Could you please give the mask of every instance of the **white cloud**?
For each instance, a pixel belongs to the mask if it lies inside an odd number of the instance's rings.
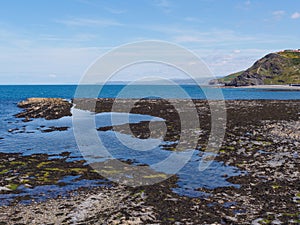
[[[291,17],[293,19],[299,19],[300,17],[300,13],[298,12],[296,12],[292,14]]]
[[[254,62],[262,57],[267,54],[276,50],[272,49],[252,49],[232,50],[228,50],[221,49],[217,50],[201,50],[195,51],[204,61],[209,67],[213,73],[217,76],[223,76],[228,75],[232,73],[244,70],[250,67]]]
[[[280,19],[287,13],[283,10],[276,10],[278,11],[273,11],[272,14],[275,18]]]
[[[60,23],[69,26],[96,26],[100,27],[117,26],[121,26],[122,24],[114,20],[108,19],[99,19],[81,18],[71,18],[73,19],[57,20],[55,21],[58,23]]]

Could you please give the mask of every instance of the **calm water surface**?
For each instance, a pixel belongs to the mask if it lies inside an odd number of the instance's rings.
[[[34,119],[33,121],[25,123],[20,119],[15,118],[14,115],[22,110],[17,107],[18,102],[29,97],[59,97],[67,99],[73,99],[76,89],[76,85],[41,85],[29,86],[0,86],[0,139],[0,152],[11,153],[21,153],[24,155],[28,155],[40,153],[46,153],[54,157],[65,151],[71,152],[71,156],[69,160],[77,160],[83,158],[77,146],[72,127],[72,117],[66,117],[56,120],[49,121],[42,119]],[[211,188],[230,186],[238,186],[227,182],[224,173],[228,176],[237,176],[243,172],[234,167],[227,166],[221,162],[213,162],[209,168],[202,172],[198,171],[199,162],[202,158],[198,151],[195,151],[190,161],[178,172],[178,187],[172,190],[178,194],[193,197],[199,197],[204,194],[195,190],[200,187]],[[103,140],[106,147],[115,158],[127,160],[128,159],[133,160],[137,163],[151,165],[168,157],[171,152],[163,149],[160,145],[154,148],[150,151],[139,151],[128,148],[116,138],[116,133],[112,131],[101,132],[98,135]],[[280,90],[273,91],[262,89],[241,89],[227,88],[220,90],[226,99],[300,99],[300,91],[295,91]],[[97,182],[89,181],[72,182],[73,178],[67,177],[65,181],[68,185],[62,188],[54,185],[37,187],[33,189],[24,189],[19,195],[29,194],[37,200],[44,200],[46,196],[40,194],[47,192],[48,197],[54,197],[65,192],[84,186],[97,186]],[[112,125],[111,118],[112,113],[103,113],[95,115],[96,126],[99,127],[122,124],[126,123],[128,116],[130,123],[137,123],[141,121],[162,120],[148,115],[143,115],[120,113],[114,113],[116,119]],[[168,86],[136,86],[123,96],[130,98],[136,98],[145,97],[145,92],[151,97],[155,97],[155,93],[159,93],[164,96],[170,98],[181,98],[182,95],[176,95],[178,87]],[[187,85],[181,87],[192,99],[205,99],[205,91],[213,91],[215,90],[206,86],[204,92],[196,86]],[[103,87],[99,97],[116,97],[121,90],[126,86],[123,85],[108,85]],[[131,143],[138,145],[147,145],[151,144],[152,139],[141,140],[130,135],[118,134]],[[60,127],[65,126],[70,128],[65,131],[57,131],[49,133],[45,133],[41,132],[41,128],[46,127],[55,126]],[[5,204],[17,195],[4,195],[0,193],[1,204]],[[88,86],[86,90],[91,90],[98,87],[92,87]],[[89,91],[86,97],[91,97]],[[15,130],[12,132],[7,132],[10,130]],[[168,144],[162,142],[161,145]]]

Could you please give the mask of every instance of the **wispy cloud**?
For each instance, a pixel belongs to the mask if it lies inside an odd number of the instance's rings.
[[[71,18],[73,19],[57,20],[55,21],[58,23],[63,24],[69,26],[95,26],[100,27],[117,26],[121,26],[122,24],[117,21],[110,19],[100,19],[82,18]]]
[[[46,34],[42,35],[38,38],[38,40],[45,41],[53,41],[58,42],[56,41],[65,42],[73,42],[71,43],[78,42],[86,42],[91,41],[97,38],[97,35],[85,33],[78,33],[80,34],[71,35],[67,37],[65,37],[58,35],[50,35]]]
[[[207,47],[230,45],[231,45],[244,42],[249,41],[255,42],[255,37],[239,35],[239,34],[228,32],[227,33],[221,32],[218,32],[214,33],[210,33],[209,35],[205,33],[200,33],[196,35],[189,35],[175,36],[173,39],[174,42],[181,44],[188,44],[199,43],[204,45]]]
[[[293,19],[299,19],[300,17],[300,13],[298,12],[296,12],[292,14],[291,17]]]
[[[250,9],[250,8],[252,4],[253,3],[249,0],[245,0],[247,1],[240,1],[236,7],[239,9],[247,10]]]
[[[111,13],[111,14],[115,14],[118,15],[119,14],[123,14],[127,12],[127,10],[123,9],[112,8],[110,7],[105,7],[105,10]]]
[[[223,76],[228,75],[231,73],[240,71],[244,70],[248,68],[257,60],[267,54],[277,50],[271,49],[250,49],[245,48],[245,49],[226,50],[222,49],[206,50],[200,50],[195,52],[205,61],[213,73],[217,76]]]
[[[29,47],[33,44],[33,40],[29,37],[28,37],[24,34],[17,33],[13,30],[12,29],[0,28],[0,46],[6,46],[15,47],[20,49],[24,49]]]
[[[200,19],[195,17],[186,17],[183,19],[187,22],[199,23],[203,23],[203,20]]]
[[[251,1],[249,0],[248,0],[243,3],[247,6],[250,6],[251,5]]]
[[[156,0],[155,3],[156,6],[160,8],[161,8],[164,13],[170,13],[172,10],[172,3],[168,0]]]
[[[14,49],[0,46],[0,59],[2,67],[0,73],[0,83],[12,84],[19,83],[27,84],[40,83],[75,83],[79,81],[81,76],[89,65],[100,55],[102,55],[105,51],[99,48],[80,48],[56,47],[58,48],[50,47],[37,47],[35,46],[21,51],[18,48]]]
[[[222,45],[225,43],[229,44],[248,41],[255,41],[256,37],[238,34],[237,32],[230,30],[216,29],[205,32],[200,32],[197,30],[186,30],[182,29],[180,33],[174,34],[173,37],[172,41],[173,41],[180,44],[193,43],[200,43],[204,45],[210,46],[214,46]]]
[[[178,36],[175,36],[173,39],[174,42],[179,43],[199,43],[204,42],[207,40],[202,37],[189,35],[182,35]]]
[[[272,14],[276,19],[280,19],[287,13],[283,10],[276,10],[278,11],[273,11]]]
[[[88,0],[75,0],[79,3],[90,6],[91,7],[96,8],[100,10],[105,10],[110,13],[113,14],[117,15],[118,14],[123,14],[127,12],[127,10],[125,9],[121,9],[117,7],[119,6],[110,6],[113,5],[108,3],[112,3],[108,1]]]
[[[212,29],[204,31],[199,31],[199,29],[189,28],[181,26],[175,25],[168,25],[160,24],[162,25],[148,26],[144,26],[143,29],[151,30],[164,35],[168,37],[167,41],[171,41],[180,44],[194,44],[201,45],[206,48],[210,48],[236,46],[238,45],[255,46],[267,44],[268,46],[272,46],[276,45],[285,46],[287,43],[294,44],[298,43],[297,37],[292,37],[288,34],[276,35],[260,33],[260,34],[247,34],[234,30],[217,28],[219,29]]]

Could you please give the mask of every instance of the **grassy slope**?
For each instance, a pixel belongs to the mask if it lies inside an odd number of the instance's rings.
[[[241,72],[234,73],[229,75],[222,78],[220,78],[217,80],[221,83],[225,83],[229,82],[236,77],[242,74],[244,71],[239,71]]]
[[[264,81],[265,84],[283,84],[300,83],[300,53],[298,52],[285,51],[283,52],[276,53],[288,60],[288,63],[284,62],[280,63],[277,62],[279,66],[283,68],[283,70],[282,74],[278,75],[274,75],[271,70],[266,70],[262,69],[258,72],[262,75],[269,76]],[[218,79],[220,83],[221,82],[224,83],[229,82],[236,77],[242,74],[245,71],[241,71],[241,72],[234,73],[227,76],[223,78]],[[247,70],[251,70],[252,67]],[[257,69],[254,70],[257,71]]]
[[[267,84],[281,84],[283,83],[278,81],[280,80],[284,81],[285,84],[298,83],[299,85],[300,81],[300,53],[298,52],[290,52],[286,51],[284,52],[280,52],[278,53],[279,55],[288,59],[289,59],[289,61],[290,65],[284,65],[284,70],[282,74],[278,76],[274,77],[270,79],[266,79],[265,82]]]

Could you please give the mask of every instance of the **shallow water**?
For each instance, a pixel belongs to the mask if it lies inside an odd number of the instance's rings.
[[[26,123],[19,119],[14,118],[13,115],[20,111],[15,105],[15,103],[11,103],[11,107],[6,107],[6,114],[1,121],[0,132],[2,138],[5,138],[0,141],[0,152],[11,153],[22,153],[23,155],[40,154],[48,154],[50,158],[59,158],[61,153],[66,152],[70,152],[69,161],[78,160],[82,159],[82,155],[77,146],[73,131],[72,121],[72,117],[66,117],[56,120],[35,119]],[[167,158],[173,152],[165,150],[162,146],[173,144],[159,139],[140,139],[128,134],[123,134],[113,131],[99,131],[98,134],[106,148],[114,158],[121,160],[130,160],[136,165],[145,164],[149,165],[154,170],[167,173],[169,172],[168,168],[159,169],[153,165]],[[195,190],[200,187],[211,188],[230,186],[239,187],[233,184],[225,180],[224,175],[228,177],[240,175],[242,173],[236,168],[224,165],[222,162],[213,162],[209,168],[203,172],[199,172],[198,169],[201,158],[199,151],[194,151],[190,160],[177,174],[178,178],[177,187],[172,190],[181,195],[192,197],[200,197],[204,194]],[[60,195],[67,195],[68,191],[73,190],[79,187],[103,185],[103,182],[97,180],[93,181],[86,180],[74,181],[65,176],[65,186],[53,185],[40,186],[33,189],[19,186],[20,194],[0,194],[1,204],[6,204],[16,197],[27,197],[36,201],[40,201]],[[143,115],[122,113],[102,113],[95,115],[93,113],[82,111],[83,114],[88,114],[95,117],[95,122],[96,128],[127,123],[137,123],[143,121],[162,121],[163,119],[147,115]],[[59,127],[68,127],[67,131],[57,131],[46,133],[41,131],[52,126]],[[102,162],[109,159],[91,156],[84,158],[89,162]],[[155,146],[153,149],[140,151],[141,146]],[[28,203],[32,200],[22,200],[22,203]],[[129,143],[132,148],[125,145]],[[114,122],[110,121],[113,116]]]
[[[49,155],[49,159],[56,158],[61,158],[60,154],[64,152],[71,152],[68,161],[80,160],[83,159],[82,154],[79,150],[74,135],[74,130],[72,121],[72,117],[66,117],[56,120],[35,119],[26,123],[21,120],[13,116],[22,110],[17,107],[18,102],[29,97],[59,97],[70,99],[74,96],[76,89],[75,85],[52,86],[50,85],[41,86],[0,86],[0,114],[1,118],[0,123],[0,152],[9,153],[20,153],[24,155],[41,154],[45,154]],[[148,164],[150,168],[159,172],[171,173],[172,168],[161,168],[155,165],[168,158],[173,152],[166,150],[163,146],[173,145],[173,142],[163,142],[162,139],[140,139],[131,135],[109,130],[110,131],[96,131],[99,138],[102,142],[113,158],[121,160],[129,160],[135,165]],[[221,162],[213,161],[208,169],[200,173],[198,167],[202,157],[199,151],[187,148],[186,152],[193,152],[189,161],[185,165],[177,174],[178,178],[177,187],[172,190],[181,195],[192,197],[200,197],[205,195],[196,189],[200,188],[206,188],[210,189],[227,186],[240,187],[227,181],[228,177],[240,175],[243,172],[234,167],[228,166]],[[88,180],[76,181],[68,179],[65,186],[54,185],[37,187],[33,189],[29,189],[24,187],[20,187],[21,194],[6,195],[0,194],[1,202],[7,202],[11,199],[19,196],[28,196],[38,201],[43,200],[48,197],[54,197],[58,194],[63,195],[69,191],[87,185],[87,186],[102,185],[103,181],[90,181]],[[230,88],[218,90],[223,93],[225,99],[300,99],[300,91],[241,88],[238,89]],[[93,113],[82,111],[83,119],[87,115],[95,117],[95,128],[130,123],[138,123],[142,121],[163,121],[163,119],[147,115],[143,115],[120,113],[103,113],[95,115]],[[127,93],[127,97],[132,98],[145,97],[145,93],[150,93],[153,98],[156,92],[171,98],[182,98],[176,95],[176,87],[168,86],[135,86],[133,92]],[[104,87],[99,97],[116,97],[119,91],[126,86],[123,85],[110,85]],[[196,86],[184,85],[180,87],[189,94],[191,98],[200,99],[205,99],[203,91]],[[108,160],[108,157],[96,157],[92,154],[85,158],[88,162],[102,162]],[[51,126],[58,127],[68,127],[67,131],[41,132]],[[214,89],[209,87],[203,87],[208,91],[214,91]],[[114,119],[112,123],[112,116]]]

